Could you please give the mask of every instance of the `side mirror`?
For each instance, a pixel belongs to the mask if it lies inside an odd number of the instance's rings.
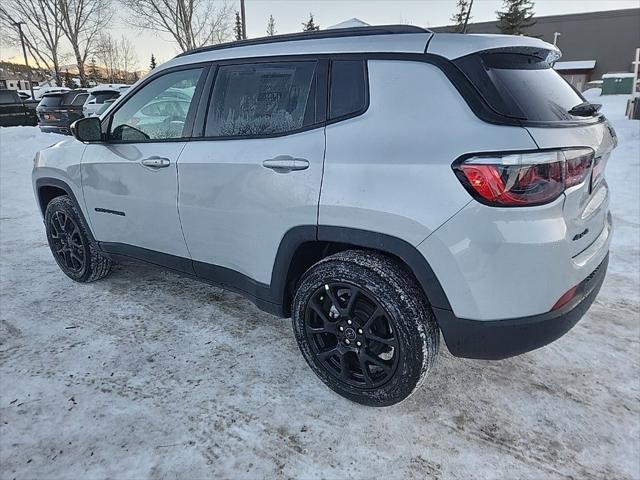
[[[102,141],[102,136],[101,123],[99,117],[90,117],[86,118],[82,118],[72,123],[70,127],[72,133],[76,138],[82,142],[98,142]]]

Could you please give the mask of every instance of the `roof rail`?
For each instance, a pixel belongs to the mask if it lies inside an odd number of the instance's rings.
[[[176,56],[175,58],[198,53],[232,48],[292,41],[335,38],[377,35],[404,34],[419,33],[432,33],[430,30],[411,25],[382,25],[378,26],[357,27],[334,29],[278,35],[248,39],[201,47],[184,52]]]

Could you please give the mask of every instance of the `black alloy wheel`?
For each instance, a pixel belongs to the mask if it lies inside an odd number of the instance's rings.
[[[106,277],[112,270],[112,260],[101,251],[86,227],[78,208],[69,196],[63,195],[51,200],[47,206],[44,216],[47,238],[53,256],[61,270],[69,277],[78,282],[91,282]]]
[[[320,363],[340,381],[361,388],[376,388],[387,382],[393,375],[397,367],[399,346],[392,320],[368,291],[354,285],[336,282],[332,282],[318,288],[307,305],[305,318],[307,338],[314,354]]]
[[[421,384],[435,361],[439,346],[439,330],[427,299],[410,271],[403,264],[378,252],[361,250],[346,250],[324,258],[307,270],[297,284],[292,306],[292,324],[299,348],[311,369],[331,389],[348,399],[368,406],[389,406],[408,398]]]
[[[55,211],[49,220],[49,225],[52,251],[59,264],[63,264],[71,272],[82,272],[86,264],[86,250],[79,226],[71,216],[62,211]]]

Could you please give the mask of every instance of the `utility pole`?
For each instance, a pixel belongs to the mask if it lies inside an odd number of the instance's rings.
[[[241,13],[242,27],[242,35],[243,39],[247,39],[246,32],[246,25],[245,6],[245,2],[244,0],[240,0]]]
[[[21,42],[25,63],[27,70],[27,78],[28,78],[31,95],[32,100],[35,100],[32,83],[31,72],[28,62],[26,51],[21,25],[26,23],[24,22],[16,22],[12,24],[18,28]]]

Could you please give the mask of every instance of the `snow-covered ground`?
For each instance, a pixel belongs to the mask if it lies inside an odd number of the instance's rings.
[[[311,373],[297,349],[289,322],[264,314],[237,295],[146,266],[122,265],[106,280],[87,285],[75,284],[62,274],[51,257],[31,189],[30,174],[34,152],[61,138],[27,127],[0,129],[0,477],[4,479],[177,478],[540,478],[623,479],[640,478],[640,197],[640,122],[624,119],[625,97],[599,97],[616,128],[621,143],[608,164],[615,229],[609,274],[598,299],[584,319],[569,334],[543,349],[497,363],[455,359],[443,347],[437,367],[419,392],[402,404],[384,409],[364,408],[335,395]]]

